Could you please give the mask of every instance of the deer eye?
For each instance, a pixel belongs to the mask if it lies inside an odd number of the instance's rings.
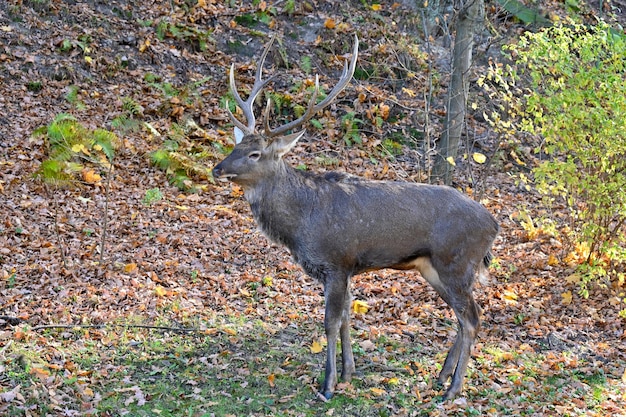
[[[248,157],[250,160],[257,161],[260,159],[261,155],[261,153],[257,151],[252,151],[254,152],[249,153]]]

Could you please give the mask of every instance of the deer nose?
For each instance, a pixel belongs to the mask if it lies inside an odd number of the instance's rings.
[[[219,164],[213,168],[212,173],[212,174],[214,178],[218,178],[222,176],[223,174],[223,170],[221,166],[221,164]]]

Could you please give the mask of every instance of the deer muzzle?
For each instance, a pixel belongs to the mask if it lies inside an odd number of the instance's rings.
[[[234,179],[237,175],[237,174],[225,172],[224,168],[223,168],[221,163],[219,164],[213,168],[212,173],[214,179],[221,181],[230,181]]]

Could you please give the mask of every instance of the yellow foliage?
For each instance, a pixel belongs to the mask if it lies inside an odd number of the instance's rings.
[[[352,306],[354,313],[359,314],[364,314],[368,312],[369,306],[366,302],[358,300],[354,300]]]
[[[315,354],[319,353],[323,351],[323,347],[322,343],[318,340],[314,340],[310,346],[310,349],[311,353]]]

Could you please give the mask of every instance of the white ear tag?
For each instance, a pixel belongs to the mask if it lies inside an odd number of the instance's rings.
[[[239,128],[235,126],[234,129],[235,144],[239,144],[242,140],[244,136],[244,132]]]

